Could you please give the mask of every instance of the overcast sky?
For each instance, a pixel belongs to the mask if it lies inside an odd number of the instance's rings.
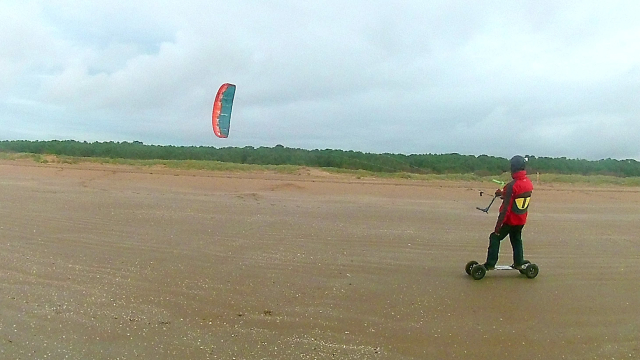
[[[1,0],[0,5],[0,139],[107,141],[140,141],[151,144],[225,146],[283,146],[310,149],[332,149],[413,154],[452,153],[509,157],[514,154],[591,159],[640,157],[640,1],[554,1],[302,0],[91,0]],[[227,82],[237,84],[229,139],[216,138],[211,127],[212,101],[220,84]]]

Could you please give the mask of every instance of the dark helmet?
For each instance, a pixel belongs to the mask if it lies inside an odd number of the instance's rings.
[[[511,173],[514,173],[520,171],[525,170],[527,160],[523,157],[519,155],[513,156],[510,160]]]

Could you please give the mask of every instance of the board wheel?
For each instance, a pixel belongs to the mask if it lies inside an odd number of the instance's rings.
[[[470,274],[474,280],[481,280],[486,274],[486,268],[482,265],[478,264],[473,266],[471,270],[471,274]]]
[[[522,269],[518,269],[521,274],[526,275],[527,272],[526,267],[528,266],[523,266],[526,268]],[[526,260],[525,260],[523,264],[523,265],[527,265],[531,264],[530,261]]]
[[[477,261],[471,261],[467,263],[465,267],[465,272],[469,275],[471,275],[471,271],[474,266],[479,264],[478,263]]]
[[[524,271],[527,278],[531,279],[535,278],[538,274],[539,273],[539,269],[537,265],[535,264],[529,264]]]

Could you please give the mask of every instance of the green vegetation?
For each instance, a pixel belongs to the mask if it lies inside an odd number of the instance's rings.
[[[283,173],[294,173],[305,167],[317,167],[329,172],[350,174],[357,177],[387,177],[430,180],[435,179],[446,179],[480,181],[492,178],[508,179],[509,166],[507,159],[485,155],[476,156],[456,154],[378,154],[326,149],[322,150],[310,150],[289,148],[279,145],[272,147],[235,147],[217,148],[211,147],[146,145],[140,142],[81,142],[69,140],[55,141],[0,141],[0,158],[6,159],[29,158],[39,162],[48,162],[51,155],[55,155],[55,161],[65,163],[90,162],[146,166],[160,166],[183,169],[229,171],[273,171]],[[572,183],[570,182],[599,184],[608,183],[637,186],[640,182],[640,162],[631,159],[625,160],[606,159],[595,161],[575,159],[540,157],[529,155],[528,172],[532,174],[540,173],[540,181]]]

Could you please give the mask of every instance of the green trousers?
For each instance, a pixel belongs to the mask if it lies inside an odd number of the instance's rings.
[[[505,224],[500,228],[500,230],[498,234],[494,232],[489,235],[489,244],[487,256],[487,260],[484,266],[493,267],[497,264],[500,246],[501,241],[508,235],[510,240],[513,251],[513,260],[515,265],[521,265],[524,261],[522,235],[522,230],[525,225],[516,225],[516,226]]]

